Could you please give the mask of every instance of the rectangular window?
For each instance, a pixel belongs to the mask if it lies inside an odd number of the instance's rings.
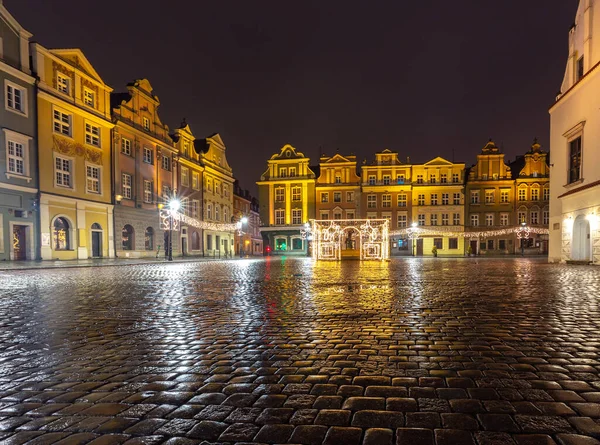
[[[284,225],[285,223],[285,210],[283,209],[276,209],[275,212],[275,224],[278,225]]]
[[[302,210],[300,209],[293,209],[292,212],[292,224],[299,225],[297,224],[302,224]]]
[[[397,195],[397,203],[398,207],[407,207],[407,195],[403,193],[401,193]]]
[[[170,186],[168,185],[163,185],[162,188],[162,196],[163,200],[167,201],[170,200],[171,196],[172,196]]]
[[[162,169],[170,171],[171,169],[171,160],[169,156],[167,155],[163,155],[162,158]]]
[[[405,182],[405,176],[404,174],[400,174],[398,175],[397,176],[397,184],[404,184]]]
[[[57,73],[57,90],[65,94],[70,94],[70,78],[60,73]]]
[[[335,177],[335,184],[341,184],[341,176],[337,175]]]
[[[183,153],[182,153],[184,157],[189,157],[189,151],[190,153],[189,146],[189,141],[185,140],[183,141],[182,150]]]
[[[71,115],[67,114],[55,109],[53,112],[53,124],[54,132],[71,137]]]
[[[346,192],[346,202],[353,202],[354,200],[354,192]]]
[[[86,166],[86,188],[87,192],[91,193],[95,193],[100,194],[100,168],[92,166]]]
[[[577,182],[581,177],[581,162],[582,142],[581,137],[577,137],[577,138],[569,142],[569,183]]]
[[[128,174],[124,173],[122,175],[122,194],[124,198],[128,199],[132,199],[132,176]]]
[[[493,190],[486,190],[485,193],[485,202],[488,203],[494,203],[495,201],[495,191]]]
[[[501,197],[501,203],[508,203],[509,201],[509,190],[502,190],[500,191]]]
[[[85,123],[85,140],[87,144],[95,146],[100,148],[100,127],[87,123]]]
[[[453,173],[452,178],[452,182],[455,183],[459,183],[459,174],[457,173]]]
[[[470,220],[471,226],[475,227],[479,226],[479,215],[477,214],[474,214],[470,215]]]
[[[367,198],[367,208],[376,208],[377,206],[377,196],[375,195],[368,195]]]
[[[329,201],[329,193],[327,192],[321,192],[320,196],[321,198],[321,202],[324,203],[328,203]]]
[[[438,249],[443,249],[443,238],[434,238],[434,243],[433,241],[434,246]]]
[[[341,199],[342,193],[340,192],[334,192],[333,195],[333,202],[337,203],[341,203],[342,199],[342,197]]]
[[[192,188],[196,190],[199,190],[199,173],[197,172],[192,172]]]
[[[390,185],[390,175],[384,175],[383,178],[383,184],[386,185]]]
[[[458,238],[449,238],[449,249],[458,249]]]
[[[525,201],[526,199],[526,189],[524,188],[520,188],[518,191],[518,200],[521,201]]]
[[[153,199],[153,182],[149,180],[144,180],[144,202],[147,203],[152,203]]]
[[[530,223],[533,225],[537,225],[539,221],[538,220],[538,215],[539,215],[538,211],[531,211],[530,214]]]
[[[290,167],[289,170],[289,177],[296,177],[297,175],[296,171],[297,173],[296,167]]]
[[[275,189],[275,202],[284,202],[285,200],[285,189],[281,187]]]
[[[509,214],[507,213],[501,213],[500,216],[500,225],[503,226],[508,226],[509,224]]]
[[[8,172],[20,175],[25,175],[25,155],[24,148],[23,144],[13,141],[7,141],[8,149]]]
[[[207,214],[207,219],[211,220],[212,218],[212,204],[208,202],[206,210]]]
[[[387,208],[391,207],[391,194],[383,194],[382,197],[382,207],[386,207]]]
[[[149,164],[153,164],[153,150],[150,148],[144,147],[143,150],[143,162]]]
[[[447,174],[440,174],[440,183],[447,183]]]
[[[420,226],[424,226],[425,224],[425,214],[418,214],[418,225]]]
[[[501,250],[506,250],[506,240],[504,239],[500,239],[502,240],[498,240],[498,249]]]
[[[494,215],[492,214],[486,214],[486,226],[493,226],[494,224]]]
[[[150,121],[147,117],[143,117],[142,120],[142,125],[145,131],[150,131]]]
[[[131,156],[132,151],[131,150],[131,140],[124,138],[122,138],[121,141],[121,152],[126,155],[129,156]]]
[[[181,167],[181,185],[184,186],[189,186],[189,169],[185,167]]]
[[[320,215],[320,219],[323,220],[328,220],[329,218],[328,213],[324,212],[323,211]]]
[[[438,195],[436,194],[431,194],[430,198],[431,204],[432,205],[438,205]]]
[[[435,184],[436,182],[436,176],[435,174],[431,174],[430,177],[430,181],[428,181],[432,184]]]
[[[375,185],[376,181],[376,177],[374,175],[370,175],[368,178],[368,181],[369,185]]]
[[[347,215],[347,219],[351,219],[350,220],[354,219],[355,216],[353,211],[349,211],[345,214]]]
[[[21,88],[14,84],[10,83],[9,84],[7,80],[6,85],[6,108],[12,111],[14,111],[20,114],[26,114],[26,93],[25,89]]]
[[[280,167],[279,172],[279,176],[284,178],[287,177],[287,168],[285,167]]]
[[[436,214],[431,214],[430,217],[430,222],[431,226],[437,226],[438,224],[438,215]]]
[[[292,191],[291,189],[292,195],[292,201],[301,201],[301,188],[299,187],[292,187]]]
[[[584,75],[584,56],[582,56],[577,60],[576,73],[576,81],[579,81]]]
[[[442,214],[442,226],[446,226],[449,225],[449,215],[447,214]]]
[[[200,206],[199,204],[199,200],[192,200],[191,205],[191,216],[194,218],[198,218],[199,214],[199,210]]]
[[[542,219],[542,224],[544,225],[548,225],[549,223],[549,211],[544,209]]]
[[[522,211],[519,211],[518,214],[518,223],[520,224],[524,222],[526,222],[526,212]]]
[[[447,193],[443,193],[442,196],[442,205],[448,205],[449,203],[449,194]]]
[[[423,194],[419,194],[418,197],[418,205],[425,205],[425,195]]]
[[[453,225],[455,225],[456,226],[461,224],[460,213],[454,213],[453,216]]]
[[[96,106],[95,105],[95,93],[89,89],[85,88],[84,91],[84,95],[83,100],[85,105],[92,107]]]
[[[400,228],[406,228],[407,226],[407,215],[397,215],[397,227]]]
[[[534,201],[538,201],[539,199],[539,189],[537,188],[532,188],[531,191],[531,200]]]
[[[423,184],[423,175],[417,175],[417,184]]]
[[[487,242],[487,250],[494,250],[494,240],[492,239],[488,239]]]
[[[460,193],[454,193],[453,196],[453,204],[456,205],[460,205]]]
[[[72,180],[71,176],[72,170],[72,161],[68,159],[62,158],[57,156],[55,160],[55,181],[57,186],[68,187],[72,187]]]
[[[547,187],[546,186],[543,190],[543,200],[545,201],[549,201],[550,197],[550,189]]]
[[[471,204],[478,204],[479,202],[479,192],[478,190],[476,191],[471,191]]]

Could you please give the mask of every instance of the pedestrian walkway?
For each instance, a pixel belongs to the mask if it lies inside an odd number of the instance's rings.
[[[148,264],[169,263],[164,256],[157,258],[150,257],[133,259],[127,258],[104,258],[92,259],[70,260],[55,260],[11,261],[0,262],[0,271],[9,271],[39,269],[66,268],[97,267],[110,266],[123,266]],[[239,259],[239,257],[179,257],[173,258],[173,262],[181,263],[209,261],[230,260]]]

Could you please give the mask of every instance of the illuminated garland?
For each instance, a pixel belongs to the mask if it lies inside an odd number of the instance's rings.
[[[500,236],[511,234],[515,234],[520,238],[528,238],[530,234],[534,234],[549,235],[549,230],[545,228],[541,228],[525,226],[508,227],[504,229],[472,231],[457,231],[453,229],[441,227],[435,229],[418,226],[392,231],[390,231],[390,236],[405,236],[410,239],[414,239],[425,236],[444,236],[455,237],[474,238]]]
[[[169,230],[171,221],[173,222],[173,230],[179,230],[179,225],[182,224],[205,230],[209,230],[225,232],[234,232],[237,227],[235,223],[217,223],[199,220],[178,212],[163,208],[159,210],[160,224],[162,230]]]

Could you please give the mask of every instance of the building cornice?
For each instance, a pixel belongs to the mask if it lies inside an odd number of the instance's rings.
[[[565,92],[561,94],[560,98],[553,104],[549,107],[548,111],[551,113],[556,106],[562,102],[564,98],[568,96],[572,92],[577,90],[582,84],[586,83],[589,79],[592,73],[596,71],[600,66],[600,62],[598,62],[578,81],[573,85]]]

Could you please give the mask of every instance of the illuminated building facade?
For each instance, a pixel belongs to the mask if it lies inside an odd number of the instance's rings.
[[[38,176],[37,167],[36,112],[35,79],[30,71],[29,56],[29,41],[31,34],[21,27],[18,23],[0,2],[0,87],[2,88],[0,114],[0,146],[4,152],[0,158],[0,260],[31,260],[39,258],[38,217],[37,208]]]
[[[204,222],[213,223],[212,227],[204,228],[203,251],[205,256],[216,257],[229,257],[234,255],[234,231],[220,226],[222,224],[228,224],[232,223],[233,207],[233,193],[234,179],[232,170],[226,159],[226,148],[219,134],[214,134],[206,139],[196,140],[196,148],[199,154],[199,159],[204,168],[203,174]]]
[[[491,139],[482,149],[477,158],[477,162],[469,170],[465,193],[466,209],[466,230],[472,232],[491,231],[505,228],[514,227],[517,223],[514,212],[515,206],[515,189],[511,169],[505,162],[505,156]],[[489,235],[465,240],[467,252],[474,254],[499,253],[515,253],[516,238],[513,232],[501,235]]]
[[[308,252],[308,240],[302,238],[302,231],[306,222],[315,218],[315,186],[316,174],[309,166],[309,158],[290,145],[286,145],[268,160],[268,167],[257,183],[259,191],[261,230],[265,250],[274,255],[293,254],[305,256]]]
[[[600,106],[600,46],[596,42],[600,41],[600,3],[596,0],[580,0],[573,26],[569,32],[568,59],[564,78],[556,101],[549,110],[551,127],[550,144],[552,155],[552,174],[550,178],[550,229],[549,262],[575,261],[596,264],[600,264],[600,235],[599,226],[600,204],[600,151],[600,118],[597,111]]]
[[[168,232],[161,229],[158,216],[158,205],[168,202],[176,188],[176,149],[169,133],[169,128],[161,122],[158,113],[160,102],[147,79],[139,79],[127,84],[127,93],[115,93],[111,95],[113,121],[116,125],[113,131],[113,169],[115,216],[116,253],[118,257],[131,258],[164,255],[168,244]],[[178,238],[174,236],[173,251],[179,252]]]
[[[263,256],[263,242],[260,233],[260,221],[258,200],[250,195],[249,191],[242,189],[237,179],[234,184],[233,205],[233,221],[237,223],[238,228],[235,233],[234,241],[236,255],[241,256]]]
[[[195,221],[202,221],[203,217],[202,205],[203,201],[203,182],[204,168],[200,161],[200,150],[206,146],[202,140],[197,143],[189,125],[185,120],[175,129],[171,137],[175,143],[178,159],[176,194],[181,206],[179,211]],[[203,256],[203,230],[199,224],[189,224],[190,219],[181,223],[177,234],[180,248],[179,253],[183,256]]]
[[[112,89],[106,85],[80,50],[76,49],[63,49],[49,50],[36,43],[30,45],[34,72],[38,78],[37,104],[39,165],[44,167],[39,170],[41,251],[41,259],[86,259],[92,257],[114,257],[113,210],[111,191],[111,138],[110,93]]]
[[[375,161],[361,166],[361,186],[360,202],[361,218],[374,219],[387,219],[389,223],[389,229],[392,231],[409,227],[413,218],[412,211],[412,167],[408,158],[405,164],[399,160],[397,152],[386,149],[375,154]],[[391,255],[411,255],[411,243],[406,236],[392,235],[390,239],[391,244],[390,251]]]
[[[416,256],[431,256],[435,255],[450,256],[464,256],[464,241],[456,234],[464,232],[464,185],[465,163],[454,163],[440,157],[436,158],[423,164],[412,164],[412,216],[411,227],[414,223],[420,228],[433,230],[434,234],[421,236],[411,242],[411,249]]]

